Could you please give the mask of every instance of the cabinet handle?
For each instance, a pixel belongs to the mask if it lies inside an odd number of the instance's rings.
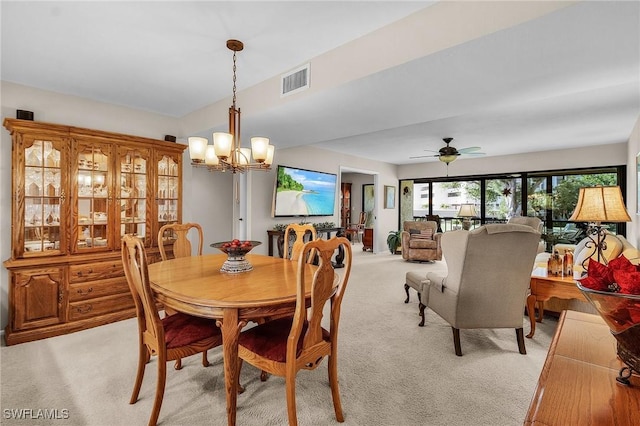
[[[85,314],[91,311],[92,309],[92,305],[90,304],[88,305],[84,305],[76,308],[76,312],[81,314]]]
[[[83,272],[82,271],[78,271],[77,276],[81,277],[83,276]],[[92,274],[93,272],[92,268],[91,270],[90,268],[87,272],[88,274]]]
[[[60,197],[60,202],[63,203],[65,201],[66,197],[64,190],[61,190]]]
[[[59,292],[58,300],[60,304],[61,303],[63,302],[64,295],[62,289],[60,289]]]
[[[87,295],[91,293],[92,293],[93,289],[92,286],[85,291],[81,289],[78,289],[77,292],[80,295]]]

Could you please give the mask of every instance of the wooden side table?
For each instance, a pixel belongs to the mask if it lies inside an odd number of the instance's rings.
[[[530,285],[530,293],[527,299],[527,311],[530,321],[531,328],[527,338],[532,338],[535,332],[535,322],[542,322],[544,311],[544,302],[553,297],[561,299],[577,299],[586,302],[588,302],[576,285],[576,281],[580,276],[580,272],[575,271],[573,276],[548,276],[546,267],[538,267],[533,270]],[[535,309],[537,305],[538,311],[537,317]]]
[[[620,385],[616,380],[619,370],[625,365],[617,358],[616,341],[609,329],[600,316],[571,311],[563,311],[561,316],[525,420],[523,425],[543,425],[548,426],[559,425],[612,425],[625,426],[640,425],[640,377],[635,375],[631,377],[631,386]]]

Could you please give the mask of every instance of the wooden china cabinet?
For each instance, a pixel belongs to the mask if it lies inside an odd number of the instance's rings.
[[[12,223],[11,258],[3,262],[9,273],[9,320],[5,330],[5,342],[10,345],[72,332],[135,316],[134,306],[123,271],[120,255],[121,235],[135,234],[144,240],[150,263],[159,260],[157,233],[161,225],[181,221],[182,193],[182,155],[185,145],[145,138],[61,125],[6,118],[3,125],[12,135]]]

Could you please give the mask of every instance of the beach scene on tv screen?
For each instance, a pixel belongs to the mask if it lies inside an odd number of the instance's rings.
[[[278,167],[275,210],[275,216],[304,216],[333,215],[337,175],[285,167]]]

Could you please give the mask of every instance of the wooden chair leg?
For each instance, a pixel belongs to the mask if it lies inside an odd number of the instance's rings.
[[[338,377],[337,370],[337,361],[335,355],[330,355],[328,362],[328,367],[329,379],[336,418],[337,422],[344,422],[344,417],[340,397]]]
[[[297,426],[296,402],[295,393],[295,387],[296,375],[295,371],[292,372],[288,371],[285,377],[286,387],[286,395],[289,426]]]
[[[525,343],[524,339],[523,328],[516,328],[516,335],[520,354],[526,354],[526,350]]]
[[[158,356],[158,375],[157,380],[156,393],[151,415],[149,422],[149,426],[156,426],[163,400],[166,378],[166,368],[167,360],[162,356]]]
[[[404,303],[408,303],[410,299],[409,289],[410,289],[409,285],[405,283],[404,285],[405,291],[407,295],[406,299],[405,299]]]
[[[452,327],[454,344],[455,352],[457,356],[462,356],[461,346],[460,341],[460,330],[456,328]]]
[[[243,359],[242,358],[238,358],[237,376],[238,388],[238,394],[242,394],[245,390],[245,388],[241,385],[240,380],[240,376],[243,363]]]
[[[204,351],[203,352],[202,363],[204,367],[208,367],[210,364],[208,360],[208,351],[206,350]]]
[[[262,370],[261,372],[260,379],[263,383],[264,382],[266,381],[268,377],[268,373],[266,371]]]
[[[181,362],[181,358],[179,358],[175,360],[174,369],[177,370],[181,370],[182,366]]]
[[[423,327],[425,323],[425,311],[426,305],[425,305],[420,302],[419,305],[419,313],[421,317],[421,321],[419,324],[420,327]],[[419,298],[420,300],[420,296],[419,294]]]
[[[139,352],[138,365],[136,377],[132,394],[130,400],[130,404],[134,404],[138,399],[139,394],[144,375],[146,365],[150,359],[150,355],[148,349],[145,345],[141,343],[139,348]]]

